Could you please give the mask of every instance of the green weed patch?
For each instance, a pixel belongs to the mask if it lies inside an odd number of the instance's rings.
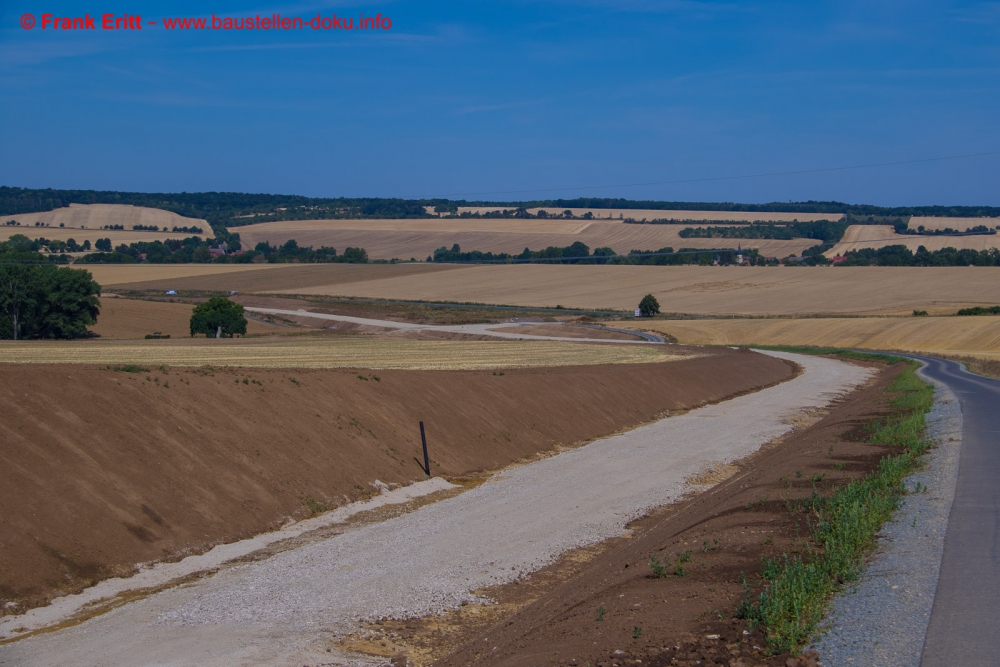
[[[898,394],[889,401],[898,414],[871,425],[868,438],[871,443],[897,448],[900,452],[883,458],[878,468],[865,477],[851,482],[826,498],[816,495],[794,505],[805,512],[811,535],[811,549],[806,558],[785,554],[779,559],[761,559],[761,577],[767,584],[755,601],[751,598],[749,585],[743,580],[747,595],[738,610],[738,616],[749,621],[752,627],[763,627],[768,639],[768,649],[773,653],[791,652],[806,644],[824,615],[828,600],[844,583],[858,579],[865,557],[875,549],[877,533],[897,508],[905,491],[904,479],[916,469],[929,444],[922,438],[925,412],[933,405],[933,388],[915,375],[915,362],[886,355],[843,354],[831,348],[806,348],[812,354],[836,354],[843,357],[859,356],[896,359],[910,364],[887,388],[886,392]]]

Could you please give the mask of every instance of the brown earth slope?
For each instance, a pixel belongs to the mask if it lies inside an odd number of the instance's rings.
[[[0,613],[10,613],[4,602],[17,601],[21,610],[110,576],[131,573],[136,563],[195,552],[277,527],[289,516],[305,516],[311,507],[338,505],[371,492],[371,482],[406,483],[424,476],[414,460],[419,451],[418,420],[426,422],[433,474],[451,477],[494,469],[561,444],[576,443],[638,425],[666,411],[691,408],[790,378],[792,366],[774,358],[722,349],[701,357],[669,363],[486,371],[372,371],[164,368],[134,373],[76,365],[0,365],[0,555]]]

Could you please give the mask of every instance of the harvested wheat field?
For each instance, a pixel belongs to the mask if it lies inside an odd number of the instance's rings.
[[[952,356],[976,356],[990,358],[1000,356],[1000,317],[845,318],[702,320],[670,321],[649,321],[640,328],[669,334],[686,344],[715,345],[801,345],[890,350]]]
[[[909,228],[915,230],[922,225],[925,229],[932,230],[951,228],[960,231],[964,231],[969,228],[981,225],[991,228],[995,228],[1000,225],[1000,218],[992,218],[988,217],[974,218],[936,217],[928,217],[912,216],[909,221]]]
[[[21,222],[23,230],[28,227],[34,228],[34,222],[41,222],[56,228],[61,224],[68,228],[93,230],[108,225],[122,225],[129,231],[133,225],[156,226],[161,228],[186,227],[197,226],[210,233],[210,227],[204,219],[184,217],[166,210],[128,205],[102,204],[70,204],[69,206],[44,212],[0,216],[0,225],[12,220]]]
[[[631,312],[646,293],[653,293],[664,312],[715,315],[906,314],[917,308],[949,313],[961,307],[996,305],[1000,287],[1000,271],[987,267],[681,267],[576,265],[440,265],[415,264],[371,265],[275,265],[267,271],[247,270],[174,279],[110,284],[112,289],[178,289],[300,294],[549,307],[606,309]]]
[[[43,603],[56,594],[74,591],[111,576],[133,574],[137,563],[197,552],[274,528],[288,520],[377,494],[380,488],[425,478],[412,458],[420,453],[419,421],[425,421],[435,476],[476,475],[559,446],[568,446],[640,425],[670,411],[694,408],[789,379],[795,373],[790,364],[768,356],[719,350],[673,363],[513,370],[500,374],[483,371],[386,371],[360,379],[355,371],[287,371],[158,368],[147,375],[75,365],[0,365],[0,455],[0,593],[0,615]]]
[[[395,264],[271,264],[226,265],[206,264],[109,266],[105,265],[87,266],[99,283],[108,289],[196,290],[258,292],[286,289],[291,291],[367,282],[388,278],[404,279],[409,276],[444,272],[466,268],[459,265],[415,263]]]
[[[892,226],[878,225],[850,225],[846,231],[842,240],[824,254],[828,257],[864,248],[880,248],[891,245],[903,245],[915,252],[920,245],[931,251],[939,250],[946,247],[980,250],[1000,247],[1000,235],[940,236],[932,236],[896,234]],[[911,222],[911,229],[915,227]]]
[[[604,220],[433,219],[380,220],[317,220],[268,222],[231,229],[239,233],[244,247],[252,247],[263,240],[277,246],[292,238],[301,246],[331,246],[340,251],[349,246],[364,247],[373,259],[425,259],[437,248],[458,243],[463,250],[518,253],[527,248],[538,250],[550,246],[564,247],[579,241],[592,248],[609,247],[622,255],[634,250],[656,250],[664,247],[723,248],[735,248],[738,243],[747,248],[756,248],[766,256],[785,257],[815,245],[817,241],[809,239],[776,240],[760,239],[682,238],[678,234],[687,225],[643,225]]]
[[[190,320],[193,308],[192,304],[162,302],[112,298],[102,298],[101,303],[101,311],[96,325],[89,327],[92,332],[105,339],[143,339],[145,335],[156,333],[166,334],[174,338],[189,338]],[[247,329],[249,335],[273,333],[278,327],[249,319]]]
[[[616,219],[631,218],[637,220],[652,220],[656,219],[704,221],[778,222],[828,220],[840,220],[844,215],[835,213],[827,214],[771,212],[716,211],[642,209],[605,209],[540,207],[526,209],[535,216],[541,209],[552,215],[560,215],[566,210],[570,210],[576,216],[582,216],[589,212],[597,219]],[[458,207],[459,214],[466,212],[473,213],[501,212],[505,207]],[[426,207],[429,211],[433,214],[433,207]]]
[[[497,369],[548,366],[651,363],[678,359],[682,354],[677,348],[654,345],[648,346],[535,341],[441,341],[358,338],[328,339],[303,337],[263,341],[259,339],[236,339],[138,340],[127,343],[111,341],[33,342],[0,341],[0,363],[25,364],[73,363],[80,364],[133,364],[186,366],[223,366],[257,368],[334,368],[448,370]]]
[[[721,315],[765,315],[885,313],[907,314],[916,308],[957,308],[969,305],[995,305],[1000,291],[1000,272],[990,268],[952,267],[931,268],[849,267],[720,267],[556,266],[531,265],[527,266],[484,266],[458,267],[455,272],[429,273],[304,289],[290,288],[275,291],[378,298],[424,299],[533,306],[633,310],[645,293],[653,293],[664,312]]]
[[[196,264],[127,264],[123,265],[103,264],[80,264],[74,268],[84,268],[91,273],[96,281],[104,287],[155,281],[157,288],[173,289],[170,281],[195,277],[204,277],[207,281],[216,276],[232,273],[250,274],[254,272],[278,268],[287,269],[293,265],[285,264]]]

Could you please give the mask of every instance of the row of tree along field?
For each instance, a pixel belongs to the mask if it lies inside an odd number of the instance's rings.
[[[265,242],[259,243],[253,250],[242,251],[238,246],[234,249],[226,243],[211,239],[206,240],[199,237],[189,237],[184,239],[169,239],[164,241],[136,242],[127,245],[123,244],[113,248],[110,239],[98,239],[94,246],[102,252],[88,254],[76,259],[76,263],[91,264],[128,264],[144,262],[157,264],[170,263],[252,263],[257,262],[280,263],[294,262],[301,263],[369,263],[366,249],[349,247],[339,254],[336,248],[324,246],[315,250],[311,247],[300,247],[294,239],[280,246],[271,246]]]
[[[565,247],[551,246],[535,252],[526,247],[520,254],[483,252],[478,250],[463,252],[458,243],[449,248],[442,246],[427,258],[427,262],[462,263],[543,263],[633,265],[729,265],[740,264],[751,265],[778,264],[776,259],[767,260],[755,249],[712,249],[682,248],[676,251],[670,246],[654,250],[632,250],[626,255],[619,255],[613,249],[606,247],[595,248],[592,253],[589,247],[580,241]]]
[[[987,266],[996,267],[1000,266],[1000,250],[994,248],[986,250],[960,249],[948,247],[935,251],[929,251],[922,245],[915,252],[903,245],[891,245],[876,249],[867,248],[849,251],[845,255],[845,259],[836,266],[912,266],[922,267],[945,266]]]

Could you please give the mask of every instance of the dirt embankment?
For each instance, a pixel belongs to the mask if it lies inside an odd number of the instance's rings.
[[[16,612],[110,576],[129,574],[137,563],[191,553],[277,527],[290,516],[298,517],[371,494],[374,480],[404,484],[424,476],[414,459],[420,452],[418,421],[426,423],[433,475],[460,476],[501,467],[541,451],[602,436],[650,420],[666,410],[687,409],[788,379],[794,372],[788,363],[762,355],[719,349],[699,358],[660,364],[482,371],[386,371],[151,368],[149,372],[135,373],[75,365],[0,365],[0,578],[0,613]]]

